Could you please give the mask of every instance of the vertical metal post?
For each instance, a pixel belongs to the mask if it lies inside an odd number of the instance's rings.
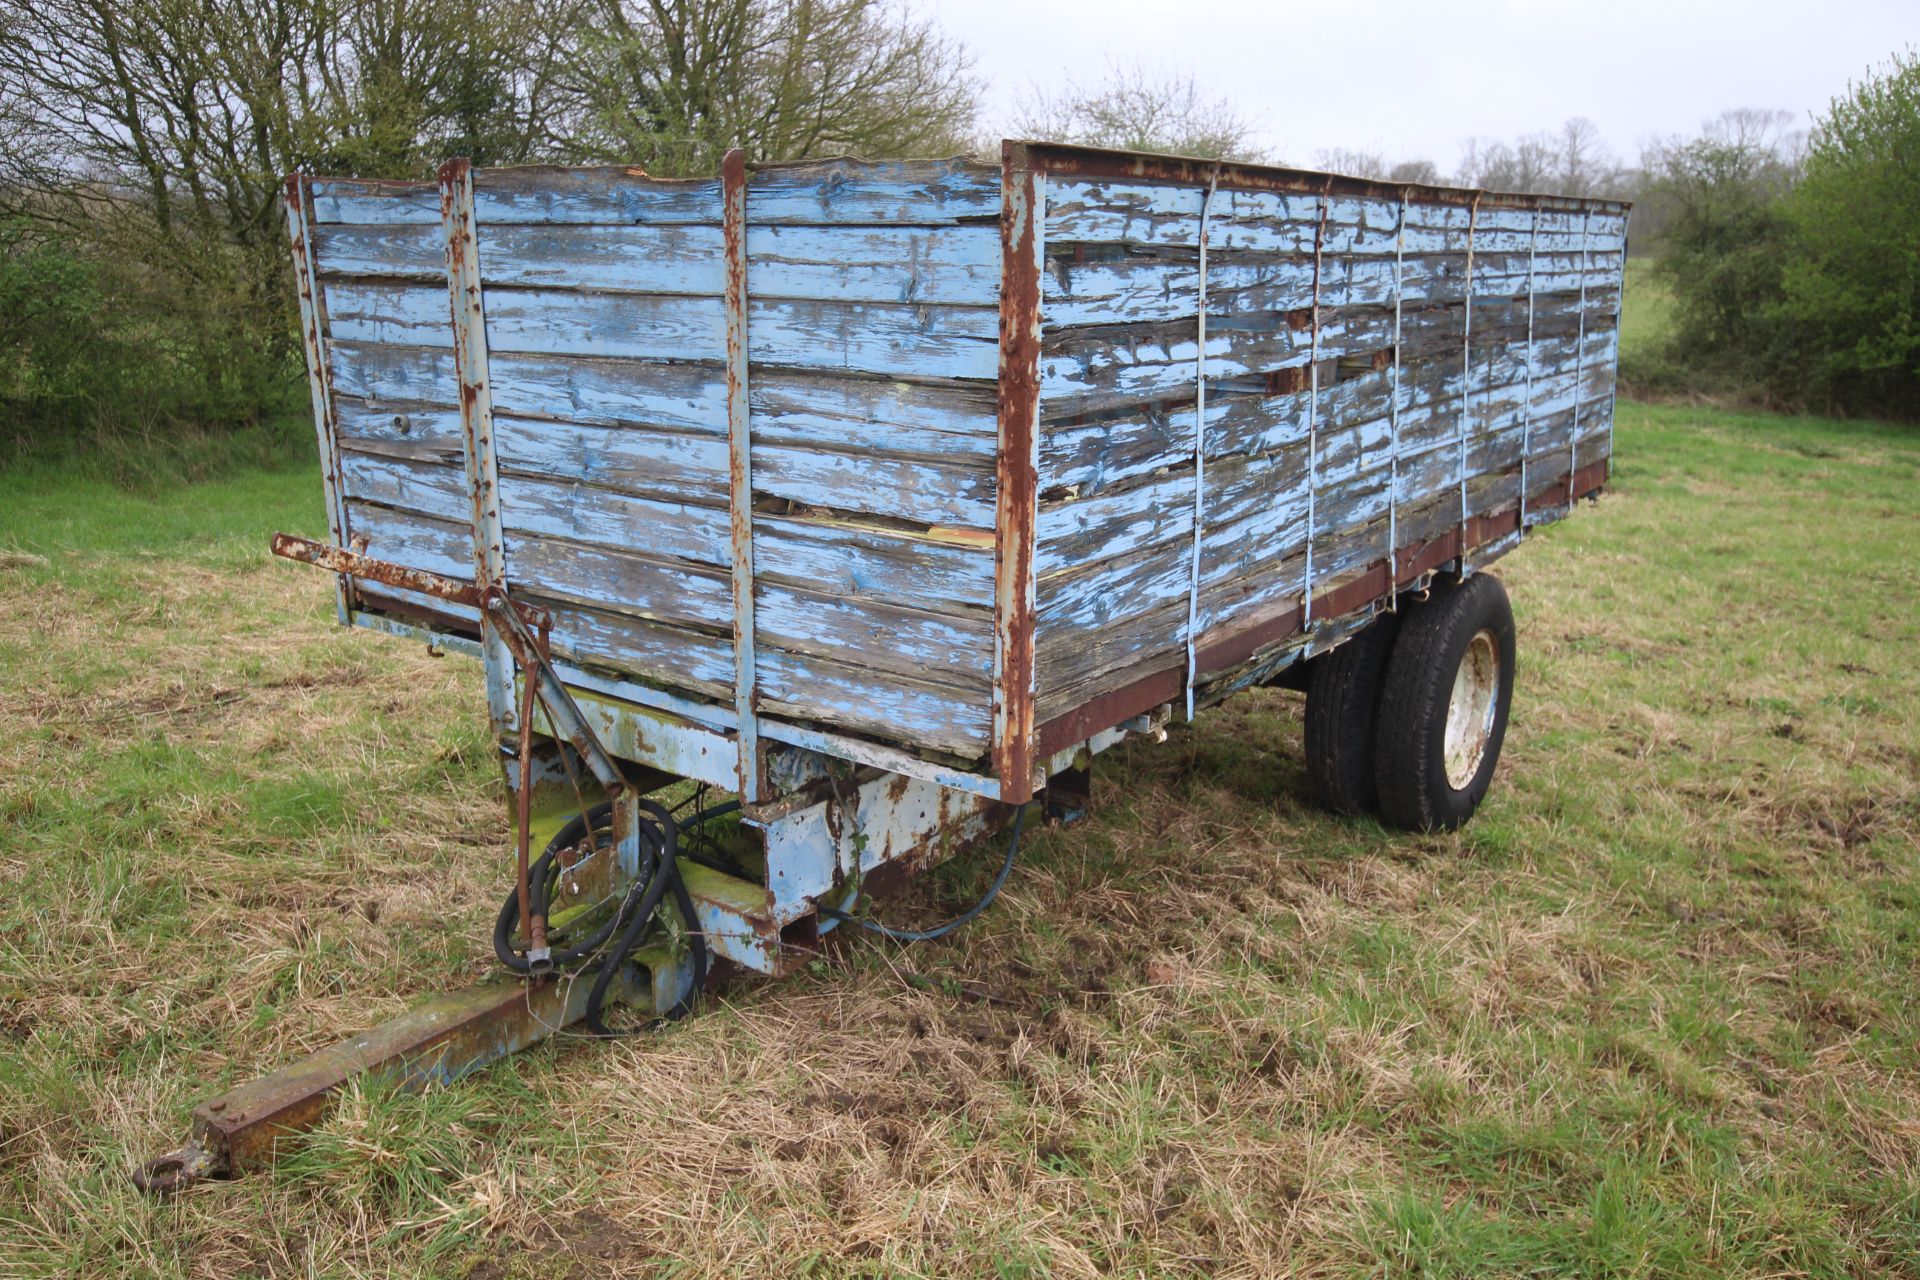
[[[1207,306],[1207,262],[1209,223],[1212,203],[1216,191],[1220,165],[1215,163],[1203,195],[1198,229],[1197,334],[1194,448],[1194,482],[1188,613],[1186,636],[1187,665],[1185,687],[1185,713],[1189,722],[1195,717],[1194,688],[1197,676],[1197,644],[1204,508],[1206,416]]]
[[[1037,506],[1039,375],[1043,241],[1044,175],[1034,173],[1026,146],[1003,142],[1001,234],[1002,266],[999,336],[995,610],[995,656],[993,698],[993,757],[1002,801],[1024,804],[1034,792],[1035,614],[1034,542]]]
[[[1567,510],[1571,512],[1577,499],[1575,491],[1582,397],[1584,388],[1584,342],[1587,296],[1587,279],[1590,260],[1590,247],[1592,209],[1590,204],[1584,212],[1581,245],[1579,308],[1576,342],[1576,379],[1569,447],[1569,467],[1566,484],[1567,492]]]
[[[310,232],[313,224],[310,177],[293,173],[286,178],[285,198],[296,278],[300,320],[307,365],[311,405],[317,435],[330,537],[335,546],[347,549],[349,533],[341,484],[337,428],[327,345],[324,296],[318,280],[317,256]],[[344,574],[336,577],[337,614],[342,625],[350,621],[350,582]]]
[[[473,180],[470,162],[463,158],[448,161],[438,170],[453,331],[467,478],[469,487],[476,582],[482,590],[506,582],[504,543],[499,509],[497,464],[494,450],[489,361],[475,221]],[[503,737],[518,730],[518,711],[514,701],[514,660],[492,621],[483,616],[483,643],[489,711],[496,733]]]
[[[1523,535],[1527,527],[1527,507],[1530,483],[1531,426],[1534,364],[1534,317],[1540,209],[1537,201],[1533,213],[1529,247],[1527,336],[1526,343],[1526,367],[1523,398],[1523,437],[1520,476],[1519,512],[1517,528]]]
[[[745,152],[733,147],[722,161],[723,223],[726,257],[726,387],[728,411],[729,476],[734,666],[734,695],[737,723],[739,793],[743,803],[759,803],[765,791],[757,721],[755,614],[747,297],[747,181]]]
[[[1624,316],[1624,277],[1627,261],[1630,218],[1623,218],[1620,236],[1620,264],[1614,314],[1615,374],[1607,406],[1607,431],[1605,469],[1604,475],[1607,482],[1611,482],[1615,420],[1617,416],[1618,384],[1617,366],[1619,337]]]
[[[1313,567],[1317,489],[1317,411],[1321,326],[1321,292],[1324,238],[1329,215],[1332,180],[1330,176],[1321,191],[1315,235],[1311,312],[1306,490],[1307,501],[1302,609],[1302,630],[1311,627],[1314,579]]]
[[[1459,522],[1457,544],[1459,573],[1464,578],[1470,571],[1468,556],[1469,547],[1468,446],[1471,423],[1470,410],[1472,391],[1471,327],[1473,304],[1473,283],[1478,211],[1483,193],[1476,191],[1470,208],[1469,231],[1465,269],[1462,350],[1462,389],[1459,426],[1458,463]]]
[[[1390,416],[1389,546],[1388,551],[1390,608],[1397,610],[1397,595],[1399,582],[1397,509],[1399,482],[1402,349],[1402,322],[1404,287],[1404,258],[1406,223],[1410,205],[1410,189],[1403,187],[1396,237],[1394,304]]]

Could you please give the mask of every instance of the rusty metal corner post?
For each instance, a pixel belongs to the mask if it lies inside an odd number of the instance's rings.
[[[285,179],[285,201],[296,279],[299,314],[320,461],[322,466],[324,496],[330,537],[335,547],[348,547],[348,527],[341,482],[337,428],[326,334],[324,293],[318,280],[317,257],[311,232],[314,224],[311,178],[294,172]],[[353,603],[349,579],[340,574],[336,589],[338,620],[344,625],[350,622]]]
[[[737,727],[738,789],[743,804],[758,804],[766,795],[765,772],[759,741],[756,651],[748,333],[747,166],[744,150],[732,148],[722,161],[723,227],[726,263],[725,286],[725,362],[729,455],[730,577],[733,610],[734,696]]]
[[[476,582],[482,592],[506,585],[506,567],[498,495],[498,472],[494,449],[490,373],[476,224],[473,173],[470,161],[459,157],[442,164],[438,177],[445,246],[456,375],[458,380],[465,469],[471,505],[471,526]],[[489,713],[496,735],[503,739],[518,729],[513,657],[490,616],[482,610],[482,631]]]
[[[1043,239],[1040,228],[1045,176],[1036,173],[1024,144],[1003,143],[1001,233],[1002,267],[999,328],[994,681],[993,688],[993,765],[1003,802],[1026,803],[1036,790],[1034,745],[1036,592],[1034,562],[1037,503],[1039,384]]]

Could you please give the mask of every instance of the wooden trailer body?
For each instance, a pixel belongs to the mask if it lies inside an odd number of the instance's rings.
[[[1308,775],[1320,803],[1422,830],[1458,827],[1491,783],[1511,700],[1515,632],[1504,590],[1476,570],[1607,483],[1626,207],[1613,203],[1373,184],[1334,175],[1010,142],[1000,164],[835,162],[757,169],[730,152],[719,180],[664,182],[627,169],[482,171],[451,161],[436,185],[292,177],[287,207],[328,511],[328,542],[277,534],[275,553],[338,573],[340,619],[479,655],[515,809],[516,878],[493,932],[507,979],[448,994],[199,1106],[190,1142],[141,1166],[135,1181],[156,1194],[267,1164],[356,1077],[413,1089],[455,1078],[580,1020],[596,1035],[610,1004],[659,1020],[691,1009],[715,959],[778,975],[816,955],[819,935],[848,920],[900,940],[943,936],[979,915],[1011,874],[1036,790],[1056,818],[1085,811],[1092,755],[1334,648],[1308,671]],[[933,930],[898,930],[855,912],[887,875],[931,864],[1011,823],[1000,873],[977,906]],[[656,798],[678,780],[738,793],[714,807],[698,786],[668,810]],[[1445,575],[1428,603],[1402,610],[1397,595]]]
[[[383,561],[470,581],[479,573],[550,611],[555,662],[616,755],[765,800],[811,755],[837,757],[985,799],[1024,801],[1076,747],[1168,704],[1185,712],[1341,638],[1410,583],[1448,563],[1470,571],[1606,483],[1626,210],[1618,203],[1384,185],[1315,173],[1009,142],[1001,164],[842,161],[726,171],[718,180],[662,181],[628,169],[445,169],[436,185],[296,176],[289,200],[332,542]],[[363,579],[341,579],[342,620],[487,649],[475,611]],[[490,707],[504,737],[515,725],[512,664],[488,654]]]

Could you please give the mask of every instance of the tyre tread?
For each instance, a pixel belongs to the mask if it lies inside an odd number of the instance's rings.
[[[1454,830],[1468,819],[1485,793],[1490,767],[1464,792],[1455,792],[1436,776],[1433,763],[1443,751],[1446,716],[1457,660],[1448,661],[1453,643],[1489,624],[1505,630],[1502,708],[1488,752],[1497,760],[1512,686],[1511,638],[1513,621],[1504,589],[1495,577],[1481,573],[1462,582],[1436,587],[1431,597],[1409,613],[1395,642],[1382,685],[1374,763],[1381,817],[1393,825],[1415,831]]]

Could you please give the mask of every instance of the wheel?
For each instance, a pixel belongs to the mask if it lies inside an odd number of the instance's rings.
[[[1373,811],[1377,804],[1374,743],[1376,719],[1385,668],[1399,624],[1398,616],[1388,614],[1308,665],[1304,747],[1311,792],[1316,803],[1333,813],[1355,816]]]
[[[1455,830],[1468,820],[1486,793],[1496,767],[1508,719],[1515,671],[1515,632],[1510,603],[1501,582],[1488,574],[1476,574],[1461,583],[1441,588],[1404,619],[1386,665],[1375,737],[1374,765],[1380,812],[1389,823],[1410,830]]]

